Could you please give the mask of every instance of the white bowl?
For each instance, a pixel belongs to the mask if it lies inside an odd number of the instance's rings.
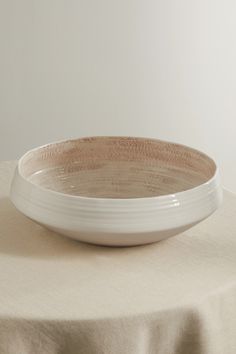
[[[32,150],[26,153],[19,161],[12,184],[11,193],[11,200],[20,211],[30,218],[52,230],[81,241],[97,244],[116,246],[126,246],[150,243],[162,240],[186,230],[207,217],[216,210],[222,199],[222,191],[220,186],[218,170],[213,160],[206,155],[194,149],[181,145],[153,139],[125,137],[92,137],[53,143]]]

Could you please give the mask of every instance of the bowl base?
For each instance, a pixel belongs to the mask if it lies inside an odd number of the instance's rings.
[[[60,229],[55,227],[44,225],[43,226],[57,233],[71,238],[78,241],[87,243],[95,245],[115,247],[120,247],[135,246],[154,243],[158,242],[181,233],[185,231],[193,226],[199,222],[186,225],[174,229],[158,231],[138,233],[118,233],[84,232],[76,231]]]

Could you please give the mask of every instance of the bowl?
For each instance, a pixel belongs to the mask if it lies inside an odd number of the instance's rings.
[[[222,191],[220,185],[218,169],[214,161],[204,153],[183,145],[153,139],[133,137],[103,137],[99,136],[51,143],[29,151],[19,160],[11,186],[11,200],[18,209],[28,217],[54,231],[72,238],[89,243],[112,246],[128,246],[152,243],[173,236],[186,230],[212,214],[218,207],[222,199]]]

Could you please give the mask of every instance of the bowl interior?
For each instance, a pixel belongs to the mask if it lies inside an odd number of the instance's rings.
[[[214,161],[204,154],[196,150],[180,145],[152,139],[124,137],[94,137],[67,141],[47,145],[31,151],[24,156],[20,165],[20,173],[31,182],[42,187],[62,193],[80,196],[106,198],[138,198],[158,196],[175,193],[193,188],[209,180],[214,175],[216,168]]]

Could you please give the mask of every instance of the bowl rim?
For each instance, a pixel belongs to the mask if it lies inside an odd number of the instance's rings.
[[[16,168],[20,177],[30,186],[50,195],[59,196],[70,199],[81,201],[99,201],[103,202],[119,203],[122,201],[129,203],[140,201],[159,201],[171,198],[176,197],[186,196],[187,194],[194,193],[199,191],[203,188],[208,186],[215,182],[215,180],[219,180],[219,168],[217,164],[214,159],[202,151],[184,144],[178,143],[171,141],[156,138],[139,136],[121,135],[96,135],[92,136],[86,136],[75,138],[62,139],[44,144],[33,148],[29,150],[22,155],[18,161]],[[157,196],[142,197],[122,198],[93,197],[69,194],[47,188],[44,187],[31,181],[22,174],[22,165],[26,157],[31,153],[38,150],[52,145],[70,142],[87,139],[92,139],[95,138],[128,138],[133,139],[146,140],[174,145],[180,147],[202,154],[204,156],[213,163],[215,169],[214,173],[211,178],[204,182],[192,188],[187,189],[183,191]]]

